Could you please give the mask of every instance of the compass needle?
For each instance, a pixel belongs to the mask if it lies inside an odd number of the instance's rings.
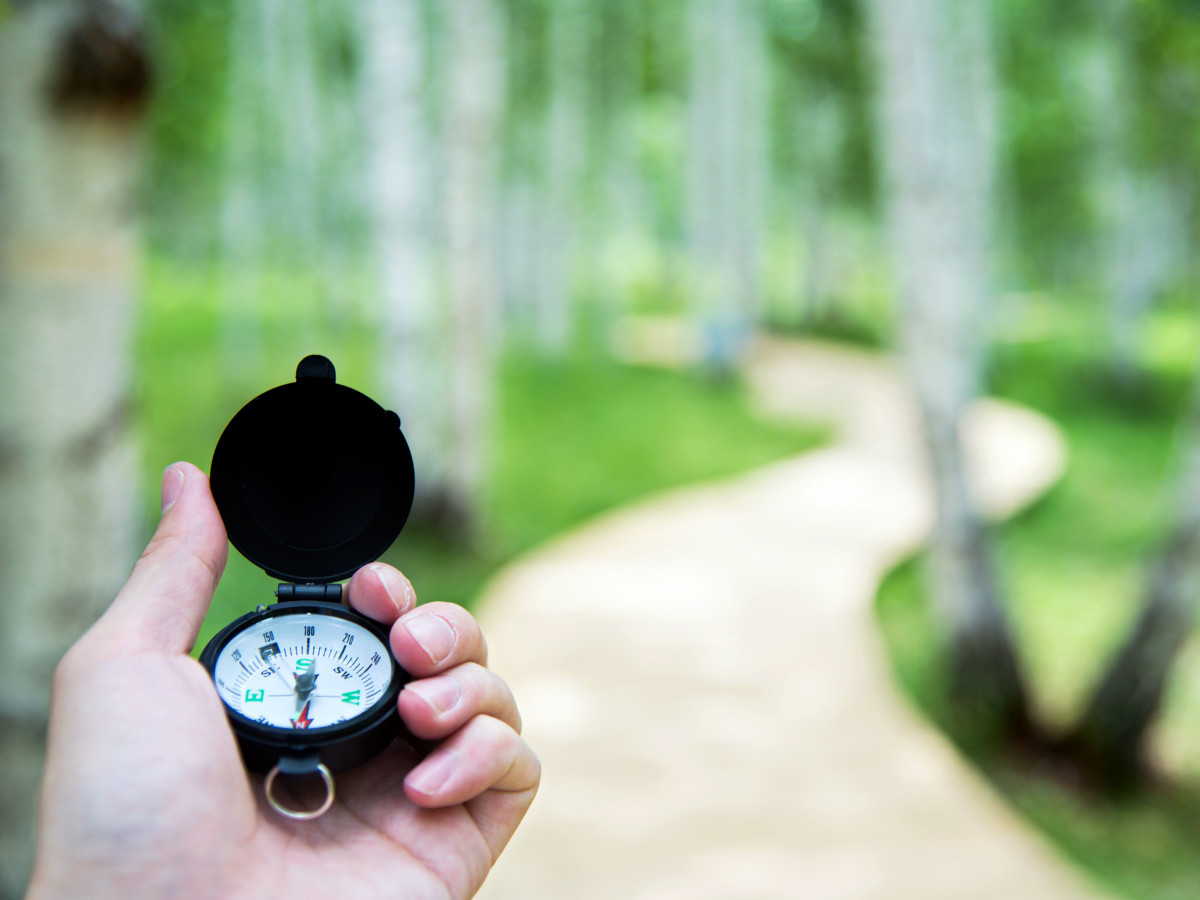
[[[313,695],[315,689],[317,676],[315,658],[308,669],[296,677],[296,707],[298,715]]]

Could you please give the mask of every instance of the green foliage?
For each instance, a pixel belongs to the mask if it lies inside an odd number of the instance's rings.
[[[1147,561],[1164,527],[1170,500],[1171,454],[1175,423],[1189,390],[1188,355],[1168,346],[1150,349],[1156,364],[1141,391],[1132,398],[1109,382],[1094,346],[1077,337],[1000,347],[993,361],[992,379],[995,392],[1048,413],[1064,428],[1070,445],[1070,463],[1064,479],[1042,502],[997,530],[1000,567],[1014,629],[1040,714],[1055,730],[1064,731],[1079,713],[1110,655],[1124,638],[1140,603]],[[945,700],[945,681],[933,618],[924,597],[920,560],[907,563],[891,573],[881,590],[876,607],[897,678],[916,703],[966,749],[1005,793],[1068,853],[1114,889],[1140,900],[1164,900],[1194,896],[1200,852],[1192,836],[1200,823],[1200,705],[1195,697],[1200,679],[1200,660],[1187,653],[1174,681],[1165,724],[1167,754],[1188,772],[1187,780],[1116,801],[1073,790],[1076,775],[1051,759],[998,759],[983,752],[972,736],[960,733]],[[1196,334],[1195,324],[1180,330],[1181,317],[1164,313],[1156,330]]]
[[[1000,767],[991,773],[998,787],[1014,802],[1019,809],[1072,858],[1095,875],[1111,891],[1134,900],[1190,900],[1196,896],[1200,854],[1195,835],[1200,818],[1200,790],[1195,785],[1154,787],[1142,794],[1113,799],[1090,795],[1082,797],[1062,779],[1071,773],[1055,772],[1052,764],[1034,760],[1031,771]]]
[[[499,431],[499,455],[490,506],[499,552],[505,557],[606,509],[660,489],[716,478],[794,453],[816,443],[820,432],[764,425],[746,415],[741,386],[728,383],[714,384],[658,370],[633,369],[597,359],[550,363],[520,352],[511,354],[503,369],[504,391]]]
[[[204,249],[211,241],[215,220],[215,206],[211,200],[218,192],[223,155],[226,72],[228,64],[228,23],[232,7],[231,0],[197,3],[180,0],[152,0],[146,6],[147,27],[154,66],[154,91],[149,120],[150,165],[148,175],[149,211],[157,226],[149,238],[155,244],[170,240],[176,248]]]
[[[768,330],[781,334],[825,339],[877,349],[885,347],[888,343],[888,335],[885,325],[877,319],[854,315],[853,311],[837,306],[832,306],[800,320],[769,316],[765,324]]]
[[[871,118],[870,49],[859,4],[814,0],[772,0],[767,6],[766,23],[773,67],[773,84],[771,118],[776,177],[783,183],[794,185],[815,181],[828,204],[866,206],[874,200],[873,122]],[[790,205],[801,206],[802,198],[793,197]]]
[[[422,597],[470,604],[486,578],[510,557],[602,511],[657,490],[725,476],[810,448],[824,436],[816,429],[767,425],[749,416],[738,385],[711,384],[687,374],[625,368],[603,359],[579,356],[557,363],[542,362],[527,353],[511,352],[500,367],[493,480],[486,504],[486,531],[474,547],[453,546],[435,534],[408,528],[385,559],[404,569]],[[147,269],[147,293],[140,344],[140,407],[145,428],[146,532],[154,526],[159,470],[176,459],[189,459],[204,468],[227,420],[251,397],[291,378],[297,360],[308,353],[323,352],[336,362],[340,381],[370,391],[374,383],[375,333],[365,319],[322,332],[318,347],[292,301],[305,279],[296,272],[264,278],[259,311],[240,317],[219,308],[216,278],[206,272],[156,259]],[[270,598],[275,583],[234,552],[199,640],[199,647],[224,623]],[[229,357],[222,349],[222,332],[257,329],[257,350],[252,360]]]

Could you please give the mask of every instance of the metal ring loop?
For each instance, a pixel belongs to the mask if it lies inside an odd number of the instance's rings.
[[[318,763],[316,769],[325,783],[327,790],[327,795],[323,803],[315,809],[307,811],[291,809],[285,806],[276,799],[272,791],[275,780],[280,771],[279,764],[275,765],[266,776],[264,787],[266,798],[271,807],[280,814],[291,819],[301,821],[314,819],[322,815],[332,806],[335,795],[334,781],[331,773],[324,764]]]

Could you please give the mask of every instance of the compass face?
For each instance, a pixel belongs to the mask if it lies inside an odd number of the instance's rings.
[[[388,648],[375,633],[350,619],[337,615],[309,612],[278,612],[249,623],[225,642],[218,652],[212,673],[221,698],[231,710],[259,724],[292,732],[347,724],[370,712],[387,695],[396,671]]]

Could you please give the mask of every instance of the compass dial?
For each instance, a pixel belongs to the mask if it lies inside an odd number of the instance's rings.
[[[389,650],[379,637],[358,623],[342,617],[314,612],[279,613],[248,624],[221,647],[214,666],[214,677],[220,697],[232,711],[260,724],[290,731],[325,728],[352,721],[368,712],[387,694],[395,673]]]

